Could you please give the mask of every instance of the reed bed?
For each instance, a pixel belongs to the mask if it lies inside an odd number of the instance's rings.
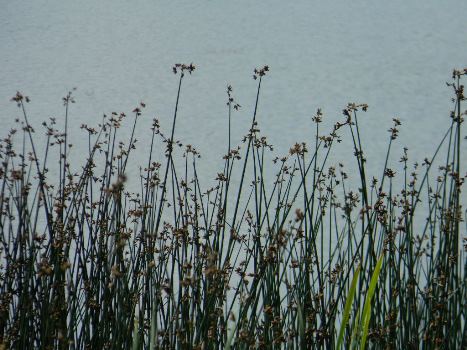
[[[172,128],[166,133],[154,119],[146,163],[141,169],[139,179],[127,178],[129,160],[137,147],[135,129],[145,103],[134,109],[132,119],[114,112],[94,128],[83,124],[89,150],[79,167],[70,165],[71,135],[68,129],[69,108],[74,101],[71,92],[64,98],[65,128],[57,131],[55,119],[42,123],[46,136],[45,150],[38,150],[36,129],[28,121],[28,97],[18,93],[13,97],[23,116],[16,130],[11,130],[0,143],[0,349],[303,349],[307,348],[448,349],[467,348],[467,314],[465,197],[461,191],[466,176],[462,134],[464,90],[461,81],[467,69],[453,72],[453,110],[447,120],[447,130],[431,158],[413,166],[404,152],[396,172],[390,162],[391,149],[398,135],[400,121],[395,118],[389,131],[386,163],[380,174],[369,174],[357,118],[369,107],[364,104],[350,104],[343,110],[343,118],[330,130],[321,130],[322,113],[319,109],[313,119],[317,135],[307,143],[296,143],[286,156],[274,158],[272,147],[259,130],[258,104],[269,67],[254,70],[257,93],[250,126],[239,147],[233,146],[230,134],[232,115],[240,108],[229,85],[227,92],[228,138],[223,168],[218,171],[213,188],[202,188],[198,172],[198,151],[175,140],[177,123],[184,123],[177,111],[184,80],[196,69],[193,65],[176,64],[173,69],[179,81]],[[355,177],[351,182],[343,164],[329,164],[329,156],[342,137],[350,138],[354,149]],[[127,122],[133,130],[129,139],[122,143],[118,131]],[[277,173],[265,173],[272,158]]]

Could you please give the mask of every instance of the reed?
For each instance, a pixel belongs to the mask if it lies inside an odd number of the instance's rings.
[[[461,81],[467,69],[453,72],[453,108],[445,133],[432,158],[410,165],[406,150],[401,160],[401,171],[395,171],[389,159],[401,122],[395,118],[389,131],[386,161],[380,175],[369,176],[358,121],[367,104],[350,104],[344,108],[343,118],[326,133],[321,126],[323,115],[319,109],[313,118],[316,135],[309,143],[296,143],[285,157],[274,157],[271,143],[259,131],[258,105],[269,67],[254,70],[257,93],[248,130],[239,146],[232,146],[231,129],[232,117],[240,108],[229,85],[227,91],[228,143],[223,165],[212,188],[202,188],[198,170],[198,150],[175,140],[177,123],[184,123],[178,111],[184,80],[196,69],[193,65],[176,64],[173,69],[179,83],[171,130],[166,134],[154,119],[147,159],[138,179],[127,177],[129,163],[137,145],[135,129],[145,103],[133,110],[130,139],[122,143],[119,131],[128,118],[124,113],[105,116],[98,127],[81,126],[88,140],[88,154],[83,158],[80,171],[70,164],[71,142],[68,119],[73,98],[71,91],[64,99],[65,130],[58,130],[54,118],[42,124],[46,135],[45,150],[38,150],[37,135],[27,116],[29,98],[18,92],[13,98],[23,116],[16,129],[11,129],[0,143],[0,349],[226,349],[379,348],[434,348],[467,348],[467,314],[465,197],[461,191],[465,179],[462,130],[464,91]],[[356,178],[350,179],[343,164],[330,164],[330,156],[343,136],[352,141],[357,169]]]

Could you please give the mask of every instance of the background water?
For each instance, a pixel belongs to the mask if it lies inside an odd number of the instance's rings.
[[[312,115],[320,106],[330,124],[342,119],[341,110],[349,102],[366,102],[371,108],[361,119],[369,166],[379,170],[382,164],[392,117],[398,116],[404,124],[395,154],[399,156],[404,145],[410,147],[412,159],[422,159],[433,152],[449,122],[451,92],[444,83],[450,79],[452,69],[467,67],[467,1],[417,1],[292,1],[121,1],[111,0],[89,1],[2,1],[0,15],[0,136],[5,136],[19,112],[9,100],[18,89],[32,98],[29,108],[32,124],[38,126],[46,117],[63,115],[61,99],[70,88],[77,87],[76,102],[71,111],[73,132],[83,123],[96,124],[104,113],[116,111],[130,112],[139,101],[145,101],[147,108],[138,130],[139,148],[147,147],[152,116],[157,116],[165,128],[170,126],[178,81],[171,71],[172,64],[179,62],[194,63],[197,67],[195,74],[184,81],[177,134],[183,142],[195,144],[203,156],[202,167],[210,179],[214,177],[226,147],[226,85],[231,84],[242,109],[235,116],[234,139],[238,140],[247,131],[254,104],[256,83],[252,78],[253,68],[268,64],[271,70],[265,80],[261,97],[259,119],[263,133],[268,135],[277,153],[284,154],[295,141],[313,142]],[[337,158],[352,155],[348,148],[342,147]],[[81,134],[77,131],[71,135],[79,148]],[[137,154],[143,160],[144,151]]]

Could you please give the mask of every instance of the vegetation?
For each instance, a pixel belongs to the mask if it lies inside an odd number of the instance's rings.
[[[321,131],[322,111],[313,116],[317,134],[310,144],[296,143],[285,157],[273,158],[277,174],[265,173],[273,148],[260,133],[257,117],[258,103],[268,67],[255,70],[257,93],[251,124],[240,148],[231,145],[230,128],[232,115],[239,107],[228,86],[228,142],[224,163],[213,188],[202,189],[197,169],[198,153],[191,145],[184,146],[174,138],[179,117],[177,111],[183,81],[196,67],[177,63],[173,69],[180,80],[172,127],[166,135],[154,119],[146,166],[142,167],[139,180],[127,179],[127,164],[136,147],[135,129],[145,103],[133,110],[132,135],[126,144],[119,140],[119,129],[126,119],[124,113],[106,116],[96,129],[83,124],[90,148],[79,172],[70,164],[69,108],[74,101],[71,92],[64,98],[65,128],[59,132],[53,119],[42,124],[46,132],[45,152],[38,149],[35,131],[28,119],[27,97],[18,92],[14,98],[23,115],[18,131],[11,130],[0,145],[0,349],[173,349],[233,349],[376,348],[385,349],[404,348],[467,348],[467,314],[465,197],[460,194],[465,179],[461,129],[465,113],[461,107],[465,98],[461,80],[467,69],[453,72],[454,107],[447,130],[433,157],[411,167],[406,150],[401,160],[401,172],[389,168],[391,147],[398,134],[399,120],[395,119],[389,134],[386,162],[380,177],[369,177],[357,117],[368,108],[365,104],[349,104],[344,110],[344,118],[327,133]],[[328,164],[333,147],[345,131],[352,140],[358,172],[358,190],[351,190],[352,185],[343,165]],[[131,181],[140,189],[134,193],[128,190]]]

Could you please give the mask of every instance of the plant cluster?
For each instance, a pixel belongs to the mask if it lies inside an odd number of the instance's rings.
[[[44,154],[36,146],[35,128],[30,124],[26,108],[30,98],[18,93],[12,98],[23,114],[17,129],[10,130],[0,143],[0,349],[224,349],[285,349],[358,347],[432,349],[467,347],[467,314],[465,197],[461,195],[465,178],[461,128],[466,112],[461,109],[465,97],[461,79],[467,70],[454,71],[452,83],[448,84],[454,91],[453,110],[448,128],[432,158],[411,166],[405,148],[399,170],[389,167],[391,150],[402,122],[395,118],[389,132],[386,162],[379,177],[369,177],[358,117],[369,108],[366,104],[350,104],[343,110],[343,118],[328,133],[322,131],[322,110],[312,118],[317,133],[310,143],[296,143],[285,156],[272,158],[273,147],[259,130],[258,101],[269,66],[253,71],[258,90],[249,129],[239,146],[231,146],[231,115],[241,109],[227,86],[228,143],[223,165],[212,188],[202,188],[198,172],[199,152],[191,145],[184,145],[175,139],[179,103],[185,72],[193,73],[195,65],[176,64],[172,70],[180,78],[172,126],[167,135],[154,118],[146,164],[141,168],[139,179],[128,178],[127,164],[137,145],[134,129],[145,108],[144,102],[133,110],[132,130],[129,142],[121,142],[119,131],[128,118],[123,112],[105,116],[97,127],[81,126],[88,140],[88,152],[79,172],[69,159],[72,146],[68,123],[69,109],[74,100],[71,92],[64,98],[65,128],[58,131],[55,118],[43,123],[46,141]],[[329,156],[346,131],[354,148],[358,189],[353,189],[344,164],[330,164]],[[273,174],[265,172],[271,159],[277,172]],[[136,182],[138,191],[128,191],[130,181]]]

